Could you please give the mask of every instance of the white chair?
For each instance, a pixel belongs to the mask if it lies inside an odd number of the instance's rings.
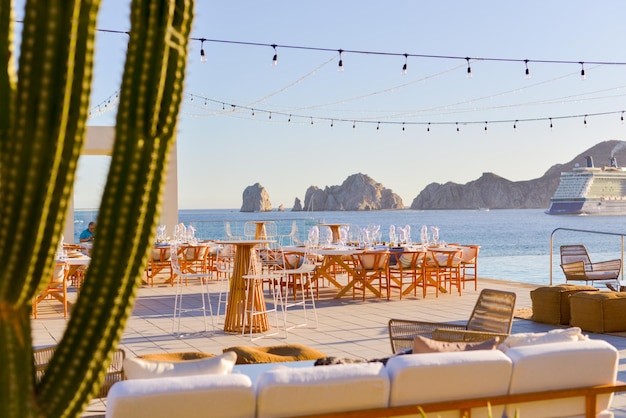
[[[264,295],[264,282],[274,278],[273,273],[264,273],[261,261],[256,249],[251,250],[250,267],[248,273],[242,277],[245,283],[244,317],[248,328],[250,339],[252,341],[262,338],[279,334],[278,315],[278,308],[283,305],[281,294],[275,290],[275,286],[270,286],[268,290],[268,299]],[[271,331],[271,325],[268,332],[261,332],[266,327],[262,325],[263,321],[268,320],[269,313],[273,313],[274,319],[274,331]],[[246,330],[246,325],[242,329],[242,335],[244,335]],[[283,314],[283,319],[284,329],[286,325]],[[252,334],[257,331],[257,336]]]
[[[290,233],[286,235],[279,235],[279,245],[282,246],[289,245],[300,244],[301,242],[298,237],[298,231],[297,222],[294,220],[292,223],[292,225]]]
[[[224,228],[227,239],[232,240],[237,240],[241,239],[241,236],[237,236],[232,234],[230,222],[224,222]]]
[[[283,270],[276,270],[274,274],[280,278],[281,289],[280,293],[282,296],[282,288],[286,289],[284,297],[282,299],[282,308],[285,325],[285,332],[298,327],[308,326],[308,318],[307,309],[312,309],[315,320],[315,324],[312,328],[317,328],[318,324],[315,302],[315,297],[310,288],[315,272],[316,266],[309,254],[309,250],[307,246],[304,253],[283,251]],[[287,318],[288,309],[297,307],[301,307],[303,322],[295,322]],[[289,288],[291,288],[293,297],[292,302],[289,302]]]
[[[213,330],[215,329],[213,314],[211,303],[207,288],[207,284],[213,273],[209,272],[192,273],[182,271],[179,258],[180,256],[178,246],[172,246],[170,251],[172,268],[174,273],[174,279],[176,283],[176,288],[173,320],[172,333],[180,336],[180,322],[182,314],[195,311],[202,312],[204,327],[204,331],[208,332],[207,323],[207,304]],[[201,302],[199,306],[194,308],[187,308],[183,306],[183,295],[185,284],[193,280],[197,280],[200,285],[200,292]]]

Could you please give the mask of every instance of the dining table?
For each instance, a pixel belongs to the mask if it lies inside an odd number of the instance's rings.
[[[66,257],[61,260],[57,260],[57,262],[63,262],[68,266],[67,279],[71,282],[69,283],[79,288],[82,284],[84,274],[91,261],[91,257],[79,253],[75,253],[70,251]]]
[[[216,241],[215,243],[219,245],[232,245],[235,249],[235,254],[230,282],[228,300],[225,316],[224,325],[224,331],[228,333],[240,333],[245,332],[262,333],[268,331],[270,327],[267,314],[246,315],[246,311],[251,309],[245,306],[247,300],[255,306],[265,306],[265,299],[262,291],[253,291],[258,288],[251,285],[250,290],[253,294],[246,298],[246,284],[243,276],[248,275],[252,253],[256,246],[270,244],[275,242],[274,240],[260,239],[254,240],[232,240]]]
[[[326,279],[331,284],[336,287],[340,291],[333,297],[338,299],[342,297],[354,287],[360,274],[354,268],[352,260],[353,255],[366,250],[362,248],[343,246],[335,246],[333,247],[319,247],[310,249],[310,253],[322,257],[322,262],[316,269],[311,281],[322,279]],[[336,270],[339,269],[345,271],[347,275],[347,283],[342,283],[337,280]],[[282,249],[286,251],[301,252],[306,252],[305,246],[289,246]],[[381,296],[380,291],[367,282],[366,287],[379,297]]]

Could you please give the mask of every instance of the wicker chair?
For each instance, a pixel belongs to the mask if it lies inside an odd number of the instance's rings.
[[[573,281],[585,281],[585,284],[596,281],[614,281],[618,280],[621,269],[621,260],[617,259],[599,262],[592,262],[584,245],[563,245],[560,247],[561,261],[561,267],[565,275],[566,282]]]
[[[516,297],[516,293],[483,288],[479,296],[468,321],[465,325],[455,324],[396,319],[390,319],[388,326],[392,353],[412,348],[414,337],[418,335],[442,341],[458,341],[467,342],[488,340],[496,336],[505,337],[509,335],[511,331]]]
[[[108,392],[114,383],[125,379],[123,368],[123,363],[125,356],[125,351],[122,349],[117,349],[114,354],[110,364],[107,369],[104,381],[99,391],[96,395],[97,398],[103,398],[107,397]],[[50,347],[38,348],[33,350],[34,365],[36,381],[37,383],[41,381],[45,373],[47,366],[55,352],[56,346],[48,346]]]

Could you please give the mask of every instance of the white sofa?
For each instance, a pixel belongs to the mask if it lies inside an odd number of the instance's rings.
[[[381,362],[311,367],[279,367],[259,374],[254,382],[244,374],[210,375],[129,380],[116,383],[108,394],[106,418],[147,416],[154,417],[289,417],[361,410],[383,410],[387,416],[400,415],[403,407],[440,402],[482,398],[494,398],[506,395],[557,389],[587,387],[615,383],[619,359],[617,350],[605,341],[584,339],[580,341],[557,342],[512,347],[507,349],[402,355],[390,358],[384,367]],[[493,406],[493,416],[501,416],[504,408],[511,417],[519,408],[521,418],[585,416],[585,403],[583,397],[558,400],[525,402]],[[612,397],[612,393],[598,396],[595,415],[599,417],[613,417],[609,410]],[[488,417],[488,410],[484,402],[470,408],[474,417]],[[426,416],[459,417],[459,411],[443,410]],[[411,407],[415,417],[421,417],[416,407]]]

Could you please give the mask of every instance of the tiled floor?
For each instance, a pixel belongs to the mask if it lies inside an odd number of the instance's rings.
[[[478,291],[473,291],[473,283],[469,284],[461,297],[456,294],[442,294],[436,299],[433,292],[425,299],[418,297],[405,297],[400,302],[396,292],[390,301],[368,297],[364,303],[358,296],[354,301],[350,295],[339,300],[332,297],[336,292],[329,288],[321,289],[320,298],[317,302],[317,315],[319,322],[315,329],[313,321],[309,326],[292,329],[285,338],[284,331],[277,336],[251,341],[247,336],[227,334],[223,332],[223,316],[217,316],[215,332],[209,333],[196,332],[203,329],[201,318],[197,316],[182,317],[181,331],[189,334],[177,338],[172,333],[172,315],[174,303],[174,290],[168,285],[140,288],[133,313],[127,324],[121,343],[128,357],[149,353],[196,351],[220,354],[224,348],[240,345],[264,346],[297,343],[315,348],[331,356],[369,359],[387,357],[391,352],[386,322],[391,318],[400,318],[452,322],[463,322],[468,318],[482,287],[512,291],[517,294],[516,308],[532,307],[529,292],[536,286],[479,278]],[[66,322],[55,303],[40,306],[39,319],[33,321],[33,337],[35,346],[55,344],[61,338]],[[626,381],[626,338],[599,334],[588,334],[592,338],[604,339],[614,345],[620,352],[619,380]],[[535,332],[546,331],[555,327],[515,318],[512,332]],[[613,399],[613,411],[616,417],[626,417],[626,395],[619,395]],[[99,416],[104,414],[105,405],[104,401],[93,401],[84,416]],[[185,290],[185,304],[198,300],[198,286],[188,286]],[[217,308],[218,284],[211,284],[210,289],[213,308]],[[292,320],[297,321],[301,319],[301,311],[288,312]]]

